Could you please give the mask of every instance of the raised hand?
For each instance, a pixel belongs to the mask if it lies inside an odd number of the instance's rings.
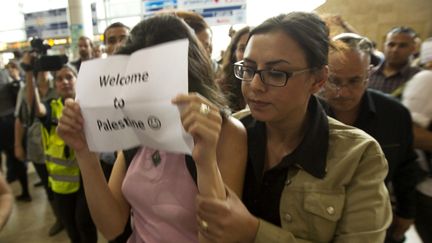
[[[172,100],[172,103],[182,106],[181,113],[181,118],[183,126],[186,132],[190,133],[193,137],[195,146],[193,151],[192,156],[197,164],[204,163],[207,161],[216,161],[216,151],[222,124],[222,118],[218,108],[204,97],[196,93],[191,93],[186,95],[184,94],[179,95]]]
[[[77,153],[84,151],[88,151],[88,147],[86,139],[84,134],[83,125],[84,120],[82,116],[79,104],[72,99],[66,99],[65,102],[64,108],[57,127],[57,133],[65,142],[68,145]]]

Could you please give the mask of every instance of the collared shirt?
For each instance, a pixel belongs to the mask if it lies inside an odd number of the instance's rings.
[[[405,89],[403,95],[402,103],[410,110],[413,121],[414,122],[424,128],[428,128],[432,123],[432,102],[430,102],[430,98],[432,90],[432,70],[423,70],[415,75],[407,84]]]
[[[411,67],[409,62],[396,73],[390,76],[386,77],[383,72],[386,62],[383,62],[382,64],[373,69],[372,73],[369,77],[369,88],[379,90],[385,93],[391,94],[394,92],[396,92],[395,97],[400,97],[401,93],[396,91],[400,87],[403,89],[403,85],[415,74],[421,70],[416,67]]]
[[[304,138],[295,150],[291,153],[287,155],[274,167],[264,171],[264,167],[267,137],[265,123],[254,120],[251,116],[245,117],[242,121],[247,129],[248,137],[248,160],[245,178],[243,197],[244,203],[252,214],[276,225],[281,226],[279,207],[281,195],[285,185],[287,176],[289,169],[293,166],[301,168],[313,176],[321,179],[325,177],[326,171],[326,161],[328,145],[329,131],[327,118],[322,108],[313,95],[310,99],[308,107],[308,116]]]
[[[369,89],[365,91],[360,103],[360,108],[358,116],[354,126],[364,131],[376,139],[380,145],[384,153],[389,165],[389,172],[386,178],[386,184],[392,183],[396,200],[396,213],[405,218],[413,218],[415,213],[415,185],[417,184],[418,168],[416,160],[416,155],[413,146],[412,121],[408,110],[395,99],[381,92]],[[331,108],[322,103],[329,116],[335,117],[334,113]]]

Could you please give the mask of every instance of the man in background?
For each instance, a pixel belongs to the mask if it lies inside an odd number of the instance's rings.
[[[125,25],[124,24],[119,22],[115,22],[107,27],[104,32],[104,43],[106,48],[105,52],[106,52],[108,56],[114,54],[117,50],[120,47],[126,42],[128,35],[129,37],[130,28]]]
[[[375,89],[391,95],[399,99],[402,94],[405,83],[415,75],[420,69],[416,67],[411,67],[411,55],[414,54],[415,48],[415,39],[417,35],[414,30],[408,27],[395,27],[387,33],[384,49],[385,60],[382,64],[373,69],[369,78],[369,88]]]
[[[75,67],[77,71],[79,71],[82,61],[84,61],[89,60],[93,58],[93,43],[90,38],[83,36],[81,36],[78,41],[79,57],[79,59],[75,61],[71,62],[71,64]]]
[[[389,170],[386,180],[386,184],[393,198],[393,221],[386,237],[386,243],[403,242],[405,233],[413,222],[415,214],[415,187],[417,183],[418,169],[415,152],[413,146],[412,121],[408,110],[396,100],[378,91],[367,89],[372,43],[368,40],[360,36],[351,34],[347,35],[342,34],[334,37],[335,48],[329,53],[329,78],[321,94],[327,103],[324,105],[329,115],[346,124],[362,129],[378,141],[388,162]]]

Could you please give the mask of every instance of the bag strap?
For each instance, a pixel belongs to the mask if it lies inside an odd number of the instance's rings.
[[[128,168],[131,163],[133,158],[137,152],[139,148],[140,147],[134,147],[136,148],[132,148],[127,150],[123,150],[123,154],[125,158],[126,169],[128,169]]]

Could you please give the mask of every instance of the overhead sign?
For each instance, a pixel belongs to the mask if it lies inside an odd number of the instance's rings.
[[[38,36],[37,37],[45,39],[48,38],[66,37],[70,35],[68,23],[67,12],[66,8],[59,8],[61,9],[56,9],[45,11],[36,12],[24,14],[25,24],[25,29],[27,38]]]
[[[143,0],[143,5],[144,17],[148,17],[153,15],[158,12],[166,10],[170,10],[177,9],[177,0]]]
[[[98,152],[105,152],[131,148],[140,145],[144,145],[156,149],[191,154],[193,143],[192,137],[185,132],[181,123],[179,108],[171,103],[172,98],[179,94],[188,92],[188,40],[184,39],[163,44],[140,50],[130,55],[116,55],[103,59],[96,59],[83,62],[78,75],[76,100],[79,102],[85,122],[84,127],[87,140],[90,150]]]
[[[230,24],[230,25],[237,24],[246,23],[246,0],[178,0],[178,8],[199,13],[203,16],[208,24],[212,26]]]
[[[233,24],[246,23],[246,0],[143,0],[144,17],[147,17],[159,12],[166,10],[175,9],[190,11],[195,12],[203,16],[207,23],[211,26],[226,24]]]

